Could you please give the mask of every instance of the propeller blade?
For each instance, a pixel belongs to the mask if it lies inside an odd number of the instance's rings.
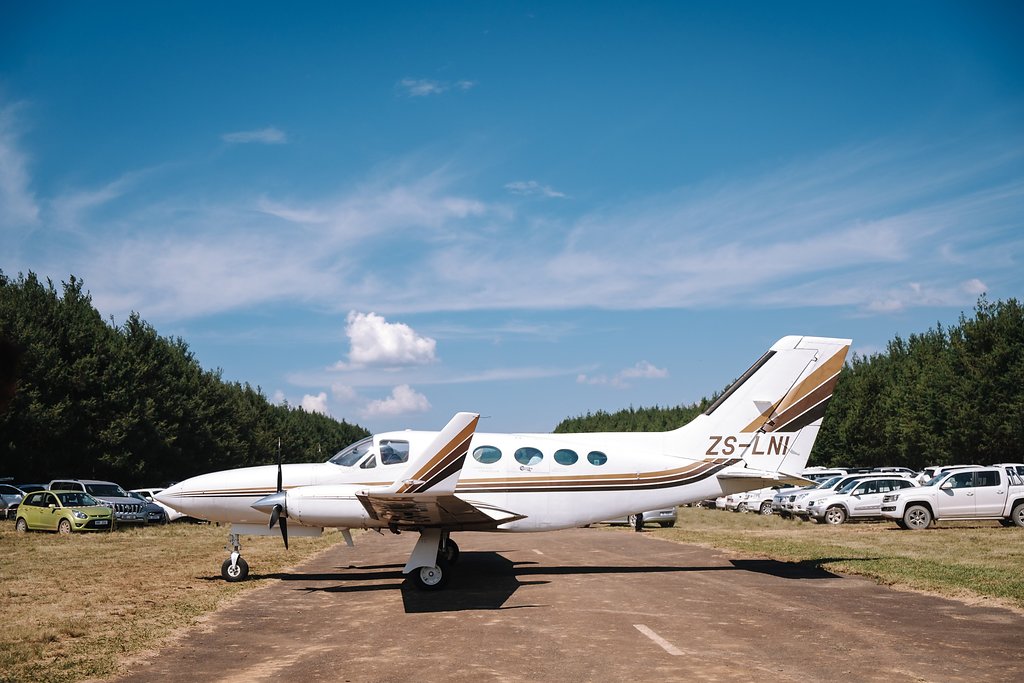
[[[280,527],[283,540],[286,551],[288,548],[287,517],[281,517],[280,520]]]
[[[280,517],[281,505],[274,505],[271,512],[270,517],[269,529],[273,529],[275,525],[278,521]]]

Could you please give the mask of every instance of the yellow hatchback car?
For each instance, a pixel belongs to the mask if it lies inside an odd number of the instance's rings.
[[[56,531],[62,534],[85,530],[108,531],[113,528],[113,512],[111,508],[101,504],[87,493],[75,491],[39,491],[26,496],[18,508],[15,528],[19,533],[34,530]]]

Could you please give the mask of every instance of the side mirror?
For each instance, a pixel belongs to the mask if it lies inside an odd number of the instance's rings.
[[[951,480],[947,480],[940,485],[940,489],[943,490],[949,490],[953,488],[953,484]]]

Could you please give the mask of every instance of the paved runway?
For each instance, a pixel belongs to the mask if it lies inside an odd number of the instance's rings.
[[[625,531],[594,528],[535,534],[455,534],[462,553],[448,588],[429,594],[404,585],[401,570],[417,535],[363,534],[352,549],[339,545],[289,572],[270,585],[248,593],[173,644],[138,665],[120,681],[218,681],[229,683],[288,680],[357,681],[742,681],[790,679],[800,681],[1024,681],[1024,617],[1008,611],[886,589],[863,579],[837,576],[811,566],[750,559]]]

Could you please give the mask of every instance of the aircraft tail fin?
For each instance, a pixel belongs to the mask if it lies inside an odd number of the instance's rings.
[[[788,336],[779,340],[701,415],[678,431],[692,445],[695,438],[705,458],[740,458],[746,468],[789,475],[797,474],[805,467],[827,406],[848,352],[852,340],[803,336]]]
[[[479,419],[479,413],[460,412],[455,415],[424,451],[411,461],[405,471],[390,487],[377,493],[414,494],[418,493],[447,494],[453,493],[464,464],[468,449]]]

